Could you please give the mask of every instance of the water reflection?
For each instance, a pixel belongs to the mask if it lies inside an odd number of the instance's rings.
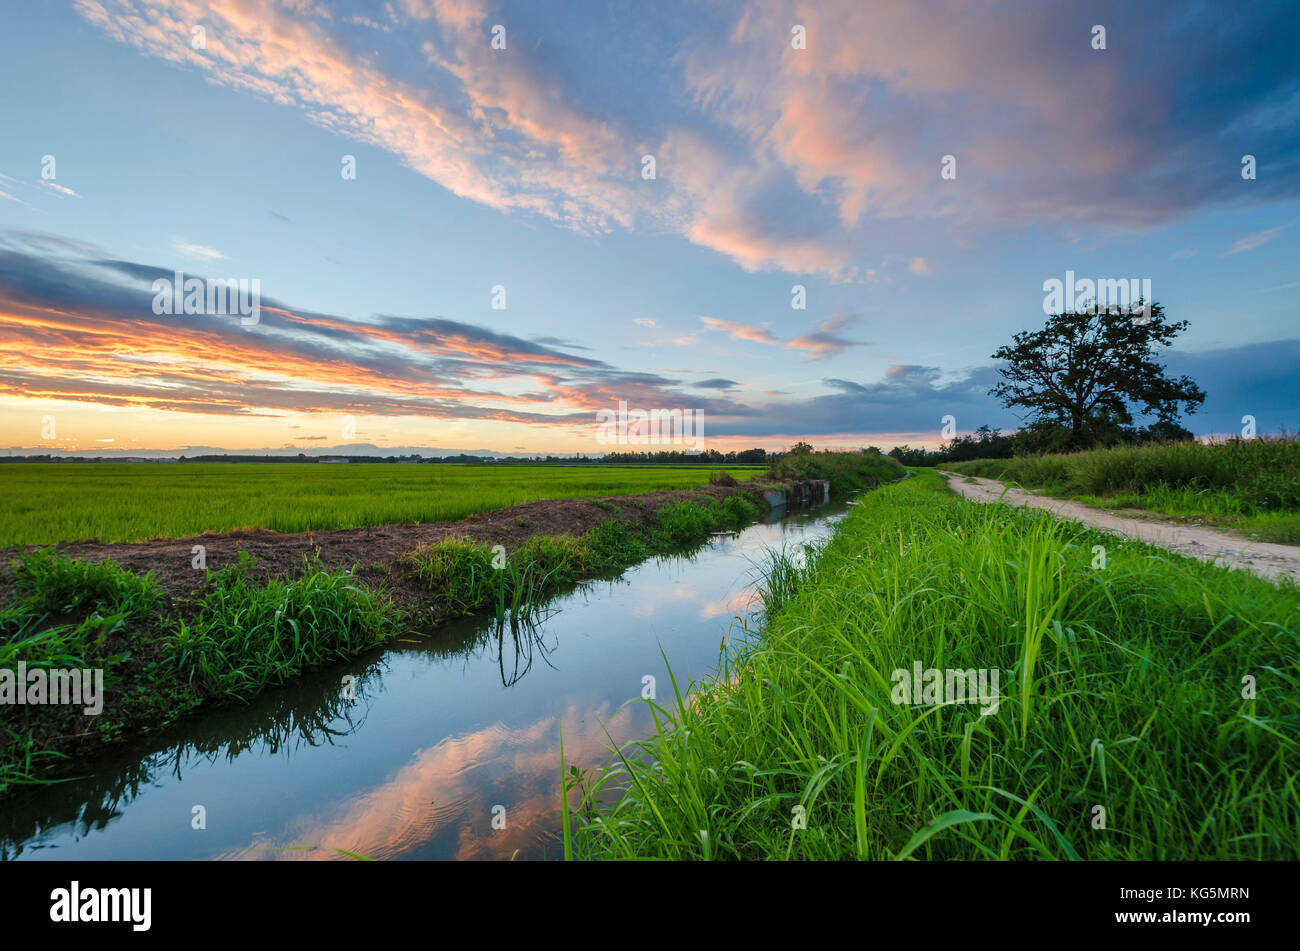
[[[169,779],[181,783],[191,765],[230,762],[245,754],[290,757],[301,749],[330,745],[362,728],[376,695],[383,692],[382,672],[386,665],[381,657],[352,670],[354,697],[348,700],[342,689],[310,691],[274,690],[264,696],[256,706],[220,710],[216,729],[204,730],[194,723],[183,724],[172,743],[147,753],[142,743],[131,744],[95,762],[95,774],[22,791],[0,809],[0,859],[16,859],[26,848],[39,848],[43,831],[57,829],[80,838],[107,827],[144,789]]]
[[[498,664],[503,686],[511,687],[531,670],[535,656],[555,669],[548,656],[558,645],[558,640],[553,646],[546,643],[545,624],[556,612],[552,610],[539,617],[534,612],[520,617],[512,613],[495,621],[495,633]],[[507,674],[507,641],[511,647],[511,667]]]
[[[447,626],[429,639],[404,638],[374,653],[269,692],[248,705],[214,710],[96,761],[94,775],[19,792],[0,811],[0,858],[189,858],[344,859],[338,848],[373,858],[546,858],[557,853],[561,728],[567,761],[585,769],[607,761],[607,744],[643,737],[652,727],[640,694],[647,675],[668,689],[661,645],[679,681],[703,675],[718,662],[720,644],[730,635],[744,636],[749,617],[761,607],[752,583],[764,549],[824,538],[844,509],[825,506],[713,540],[693,556],[654,559],[613,580],[587,583],[528,618],[470,619]],[[191,827],[193,806],[205,806],[206,829]],[[353,676],[354,700],[341,688],[347,675]]]

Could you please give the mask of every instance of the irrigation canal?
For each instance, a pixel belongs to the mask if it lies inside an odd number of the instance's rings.
[[[660,644],[681,684],[716,667],[723,638],[743,638],[760,608],[755,584],[767,550],[826,538],[848,506],[835,503],[773,516],[736,534],[719,536],[689,557],[654,557],[611,581],[592,582],[547,604],[534,625],[498,625],[496,618],[471,618],[448,625],[433,638],[404,640],[259,696],[251,703],[201,713],[164,733],[115,749],[89,764],[87,776],[53,785],[19,790],[0,809],[0,857],[15,859],[160,859],[349,860],[345,852],[376,859],[537,859],[558,857],[560,732],[563,728],[566,761],[587,768],[608,761],[607,745],[634,740],[651,732],[650,710],[639,701],[651,682],[660,703],[670,704],[672,691]]]

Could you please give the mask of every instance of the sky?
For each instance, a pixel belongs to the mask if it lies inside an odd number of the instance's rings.
[[[619,407],[697,411],[706,448],[938,445],[950,415],[958,432],[1020,425],[988,392],[998,377],[993,351],[1044,322],[1044,281],[1067,278],[1146,280],[1168,317],[1190,325],[1161,361],[1195,378],[1208,399],[1184,424],[1198,434],[1236,434],[1249,414],[1261,434],[1300,429],[1300,22],[1286,4],[1255,2],[1156,4],[881,0],[612,2],[54,0],[0,6],[0,446],[17,451],[331,448],[352,444],[532,453],[605,452],[598,413]],[[255,321],[223,313],[158,313],[157,281],[240,280],[258,303]]]

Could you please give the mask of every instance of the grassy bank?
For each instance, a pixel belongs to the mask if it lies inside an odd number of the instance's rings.
[[[0,707],[0,794],[10,785],[40,782],[76,769],[80,755],[133,733],[157,731],[205,704],[249,699],[267,687],[282,684],[310,668],[346,658],[380,644],[397,630],[401,613],[383,594],[359,588],[348,574],[305,565],[301,577],[256,586],[247,579],[247,561],[210,574],[203,594],[189,602],[166,599],[150,575],[138,576],[110,562],[89,564],[42,551],[16,559],[12,586],[0,611],[0,670],[68,670],[102,671],[102,690],[95,699],[102,711],[88,716],[82,704],[6,705]]]
[[[1048,455],[944,464],[943,468],[964,474],[1007,481],[1100,506],[1141,508],[1176,517],[1195,518],[1269,541],[1292,544],[1300,543],[1300,439],[1235,440],[1207,445],[1192,443],[1098,450],[1066,455]]]
[[[685,551],[704,543],[713,532],[738,530],[758,518],[760,508],[754,501],[739,495],[706,504],[679,502],[657,511],[653,529],[641,531],[627,521],[612,518],[581,536],[534,536],[514,551],[461,538],[451,538],[417,548],[405,558],[408,565],[429,590],[435,615],[446,616],[494,608],[500,617],[508,611],[517,614],[581,580],[614,575],[653,555]]]
[[[905,468],[891,457],[878,454],[828,452],[791,453],[785,456],[760,479],[778,482],[801,480],[830,480],[832,495],[840,495],[874,488],[881,484],[892,482],[905,477]]]
[[[729,659],[717,677],[655,712],[657,734],[624,751],[615,768],[567,781],[588,791],[566,830],[567,851],[582,857],[737,858],[1294,859],[1300,856],[1300,591],[1126,542],[1038,513],[965,502],[947,493],[937,472],[863,496],[831,541],[807,560],[780,558],[768,575],[766,631],[746,653]],[[983,672],[996,687],[997,703],[939,703],[943,695],[901,696],[917,661],[925,669]]]
[[[402,523],[450,521],[478,513],[546,499],[616,496],[706,486],[711,471],[708,467],[620,466],[487,466],[368,464],[355,465],[223,463],[61,463],[0,465],[0,489],[7,501],[0,523],[0,547],[90,539],[112,542],[261,528],[279,532],[317,531]],[[762,469],[731,468],[728,473],[742,482]]]

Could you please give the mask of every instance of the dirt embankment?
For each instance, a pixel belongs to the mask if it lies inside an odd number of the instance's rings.
[[[1260,542],[1221,531],[1178,523],[1149,513],[1127,510],[1112,512],[1091,507],[1079,502],[1038,495],[989,479],[977,478],[968,482],[965,476],[944,472],[951,489],[964,497],[981,502],[996,502],[1045,510],[1058,517],[1074,520],[1089,526],[1160,547],[1179,554],[1237,569],[1245,570],[1272,580],[1287,578],[1300,583],[1300,547]]]
[[[265,530],[226,532],[126,543],[103,543],[93,540],[57,544],[58,553],[91,562],[109,559],[137,573],[152,572],[168,595],[183,596],[201,588],[206,573],[194,567],[194,546],[203,546],[207,570],[218,570],[236,561],[243,550],[261,560],[250,573],[257,578],[289,577],[300,571],[306,558],[336,569],[356,566],[358,578],[374,586],[384,581],[400,601],[417,595],[419,589],[405,590],[410,584],[401,556],[423,544],[454,536],[513,549],[532,535],[581,535],[606,520],[622,519],[641,529],[652,529],[658,509],[684,500],[705,504],[734,495],[748,495],[763,506],[761,490],[743,487],[708,486],[695,489],[595,498],[545,500],[476,514],[457,521],[420,524],[398,524],[350,529],[283,534]],[[20,550],[12,547],[0,553],[0,584],[9,581],[9,559]],[[23,546],[29,551],[42,546]]]

